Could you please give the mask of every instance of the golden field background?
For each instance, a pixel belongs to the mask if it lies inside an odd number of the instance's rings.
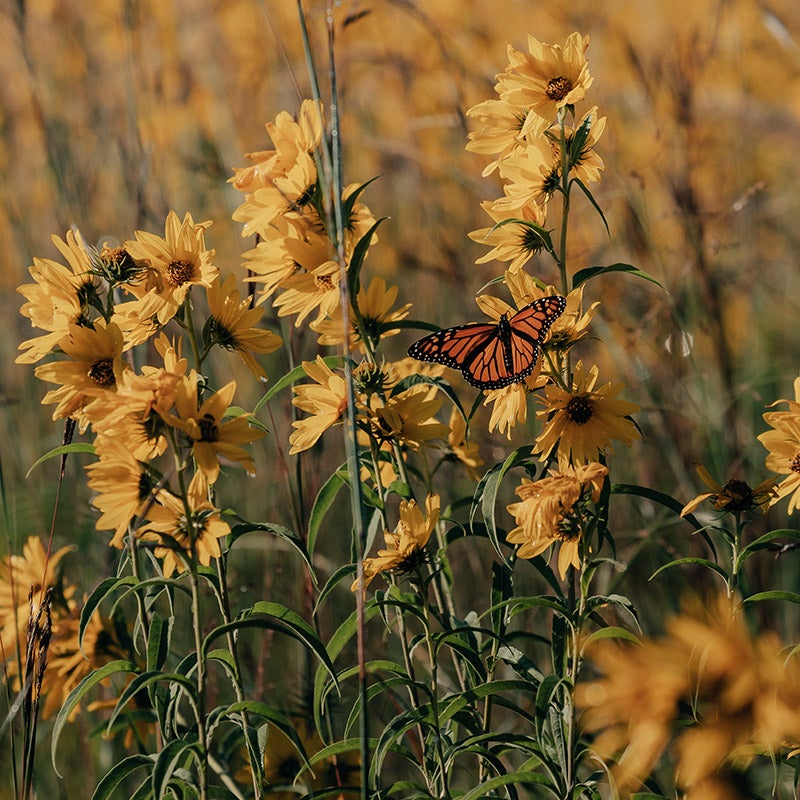
[[[375,216],[388,216],[364,269],[400,285],[400,302],[414,301],[412,317],[447,326],[478,317],[472,296],[504,266],[473,263],[486,251],[466,234],[487,224],[479,203],[500,193],[496,179],[480,177],[485,160],[465,151],[468,108],[491,96],[494,75],[505,67],[508,42],[524,50],[526,35],[559,44],[575,29],[590,35],[591,100],[609,120],[597,148],[607,167],[595,196],[609,219],[610,238],[589,205],[578,200],[571,230],[571,270],[620,261],[645,269],[667,289],[620,275],[591,283],[586,300],[603,300],[595,326],[602,380],[626,381],[625,397],[639,404],[644,443],[617,455],[618,478],[653,486],[685,502],[702,490],[691,463],[700,460],[721,480],[737,472],[754,485],[764,479],[761,414],[768,403],[790,395],[799,364],[800,140],[800,6],[791,0],[659,2],[655,0],[376,0],[340,3],[335,9],[336,47],[347,183],[379,178],[363,196]],[[88,242],[129,239],[136,228],[160,232],[168,209],[215,221],[206,238],[223,270],[240,270],[242,252],[251,246],[229,216],[242,198],[226,181],[247,152],[268,148],[263,124],[284,109],[294,114],[309,91],[295,4],[289,0],[156,1],[0,0],[0,281],[5,335],[0,339],[3,448],[0,453],[12,543],[50,528],[57,462],[51,461],[24,478],[35,458],[60,443],[62,429],[38,403],[46,388],[13,361],[18,342],[32,335],[16,292],[33,257],[57,257],[49,237],[76,225]],[[243,487],[225,502],[242,502],[254,518],[279,520],[285,503],[274,492],[285,470],[278,451],[289,429],[286,392],[265,421],[274,431],[259,458],[259,491]],[[99,550],[80,466],[71,464],[56,526],[58,542]],[[626,518],[627,536],[642,549],[647,538],[668,550],[688,532],[644,503]],[[320,76],[326,76],[325,2],[306,2]],[[309,496],[330,471],[313,477],[316,463],[339,463],[326,452],[306,460]],[[486,462],[502,459],[511,446],[502,438],[484,444]],[[290,592],[295,579],[265,572],[277,591]],[[286,363],[277,355],[265,361],[271,379],[282,375]],[[555,282],[553,267],[542,260],[527,268]],[[257,401],[261,389],[250,384],[240,402]],[[414,338],[406,332],[397,339],[398,352]],[[90,556],[111,563],[116,553]]]
[[[523,49],[528,32],[545,42],[562,42],[573,29],[591,36],[592,101],[609,120],[598,147],[607,167],[596,195],[609,220],[610,238],[588,205],[578,202],[571,229],[571,268],[625,261],[650,272],[668,291],[623,276],[592,284],[604,303],[594,331],[608,346],[597,350],[603,380],[625,380],[627,397],[640,403],[645,442],[620,462],[621,475],[689,499],[699,489],[691,463],[702,460],[721,479],[751,464],[743,476],[757,484],[763,477],[763,450],[756,440],[765,404],[789,395],[798,366],[798,140],[800,129],[800,10],[790,0],[569,2],[380,0],[337,4],[334,22],[347,182],[379,178],[364,195],[374,214],[387,217],[366,268],[400,285],[400,302],[414,301],[412,316],[446,326],[477,317],[471,295],[502,271],[502,265],[474,265],[485,250],[466,235],[487,223],[478,203],[500,194],[496,179],[479,177],[485,161],[466,151],[466,109],[491,95],[494,74],[504,68],[507,43]],[[51,0],[16,3],[4,0],[0,17],[0,175],[3,309],[2,392],[6,442],[2,463],[16,536],[49,529],[54,465],[21,477],[37,457],[60,441],[61,430],[37,404],[44,391],[25,367],[12,364],[18,341],[31,335],[15,292],[34,256],[57,256],[49,237],[77,225],[88,242],[129,239],[136,228],[160,231],[168,209],[216,221],[208,237],[223,269],[240,269],[240,254],[250,246],[229,216],[241,198],[226,181],[247,152],[268,147],[263,123],[285,109],[294,114],[309,91],[295,4],[286,0],[173,3]],[[326,78],[325,2],[306,3],[319,74]],[[87,519],[79,487],[69,516]],[[550,264],[528,265],[545,279],[556,280]],[[502,439],[486,451],[487,460],[503,457]],[[274,418],[276,441],[288,430],[286,422]],[[269,376],[282,375],[280,356],[275,356]]]

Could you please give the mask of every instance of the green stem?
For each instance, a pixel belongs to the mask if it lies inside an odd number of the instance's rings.
[[[200,352],[193,320],[193,315],[191,299],[188,292],[184,302],[184,306],[186,318],[185,327],[188,333],[196,369],[199,373],[201,369],[203,361],[203,357]]]
[[[567,237],[570,200],[569,163],[565,126],[566,109],[562,107],[558,112],[559,135],[560,139],[561,164],[560,168],[561,174],[562,214],[558,263],[560,271],[562,293],[566,296],[569,290],[567,267]]]

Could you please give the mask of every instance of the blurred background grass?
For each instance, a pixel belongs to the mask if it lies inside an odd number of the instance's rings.
[[[577,202],[570,248],[571,269],[623,260],[648,271],[669,290],[620,276],[591,284],[587,299],[604,301],[594,329],[606,346],[584,352],[601,363],[601,379],[626,381],[626,397],[639,403],[644,442],[613,460],[614,478],[650,485],[686,501],[702,490],[691,464],[702,460],[721,481],[736,473],[755,485],[765,477],[759,434],[765,404],[790,395],[800,350],[798,271],[800,198],[797,150],[800,131],[800,9],[793,0],[695,0],[691,2],[562,0],[367,0],[340,3],[335,14],[347,182],[380,176],[363,197],[376,216],[389,215],[365,268],[400,285],[401,302],[414,301],[412,316],[447,326],[477,317],[473,294],[503,266],[473,264],[486,251],[466,234],[488,223],[478,204],[501,193],[495,179],[479,177],[485,161],[466,151],[466,109],[491,95],[494,75],[504,67],[507,42],[525,50],[525,35],[560,44],[573,29],[590,34],[591,100],[609,120],[598,148],[607,166],[596,196],[608,219],[611,237],[587,205]],[[168,209],[216,222],[206,238],[223,270],[239,270],[241,253],[250,246],[229,216],[241,198],[225,181],[247,152],[268,147],[263,125],[283,108],[294,114],[309,91],[294,3],[283,0],[141,0],[19,0],[0,3],[0,301],[7,326],[0,341],[1,463],[7,498],[10,546],[49,530],[55,490],[55,460],[24,476],[37,457],[60,442],[61,428],[38,403],[45,390],[28,367],[13,365],[17,343],[32,336],[14,287],[26,281],[32,256],[58,257],[48,238],[76,224],[89,242],[129,239],[134,229],[161,230]],[[655,565],[701,547],[688,539],[689,528],[645,502],[626,502],[617,541],[630,566],[617,589],[637,597]],[[289,398],[285,393],[262,418],[274,431],[258,455],[259,478],[226,486],[225,503],[249,518],[291,523],[284,460]],[[62,493],[56,544],[72,543],[83,553],[70,566],[71,577],[87,589],[117,558],[94,529],[82,469],[74,458]],[[302,607],[303,585],[296,568],[265,538],[242,545],[257,553],[233,578],[262,597],[277,591],[290,606]],[[341,456],[336,441],[305,458],[306,492],[310,498]],[[691,584],[696,575],[687,572],[649,586],[643,612],[675,604],[675,582]],[[324,2],[306,2],[320,73],[324,73]],[[757,585],[795,588],[795,571],[776,561],[752,578]],[[490,549],[457,544],[465,568],[485,578]],[[345,530],[333,530],[323,553],[331,569],[348,560]],[[273,661],[259,667],[275,688],[297,665]],[[490,464],[508,451],[505,440],[487,441],[483,455]],[[256,402],[259,390],[242,375],[240,405]],[[764,619],[790,636],[798,634],[795,621]],[[278,355],[265,362],[273,379],[287,366]],[[542,262],[528,268],[555,282],[552,265]],[[400,352],[413,338],[404,335],[391,344]],[[514,445],[525,441],[531,430],[516,431]],[[777,510],[763,526],[784,523]]]

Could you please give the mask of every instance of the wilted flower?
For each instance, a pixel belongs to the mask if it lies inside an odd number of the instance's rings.
[[[510,505],[506,508],[515,519],[518,526],[507,535],[509,543],[521,545],[516,554],[521,558],[532,558],[542,553],[554,544],[559,543],[558,567],[561,578],[565,579],[567,569],[572,566],[580,570],[580,544],[590,517],[585,508],[586,502],[597,503],[608,471],[607,467],[598,463],[591,463],[585,466],[569,467],[536,481],[524,479],[515,491],[521,501]]]

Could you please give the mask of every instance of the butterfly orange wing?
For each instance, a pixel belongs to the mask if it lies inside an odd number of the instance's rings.
[[[539,343],[554,321],[564,310],[566,302],[563,297],[551,296],[536,300],[516,313],[509,319],[502,318],[499,324],[470,323],[443,330],[420,339],[409,348],[408,354],[417,359],[439,363],[459,370],[470,384],[482,390],[500,388],[521,380],[533,371],[539,354]]]

